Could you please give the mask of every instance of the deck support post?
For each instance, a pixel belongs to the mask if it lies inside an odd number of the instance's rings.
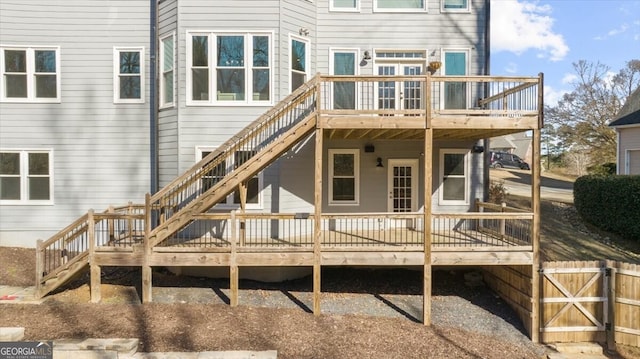
[[[424,257],[423,280],[423,323],[426,327],[431,325],[431,302],[432,280],[431,255],[432,235],[431,221],[432,213],[432,185],[433,129],[428,127],[425,131],[424,154],[424,220]]]
[[[240,199],[240,214],[244,214],[246,210],[247,190],[247,182],[244,181],[238,184],[238,191]],[[240,227],[239,234],[240,238],[239,242],[243,247],[246,242],[246,237],[245,220],[243,216],[240,222]]]
[[[532,302],[531,323],[531,340],[535,343],[540,342],[540,321],[542,317],[540,313],[540,296],[541,284],[539,272],[540,264],[540,258],[539,253],[540,243],[541,187],[540,177],[541,175],[541,134],[544,124],[544,98],[542,89],[544,88],[544,78],[542,73],[539,74],[538,95],[538,128],[533,130],[532,146],[533,151],[532,164],[532,176],[531,191],[533,219],[532,224],[532,249],[533,253],[532,258],[532,272],[531,276],[532,286],[531,298]]]
[[[315,132],[315,177],[314,200],[315,207],[314,212],[314,219],[313,272],[313,312],[316,316],[321,314],[320,298],[321,292],[321,236],[322,220],[321,216],[322,212],[322,182],[323,175],[322,171],[323,157],[323,129],[317,128]]]
[[[150,260],[151,250],[150,242],[151,222],[151,196],[148,192],[145,197],[145,227],[144,250],[144,256],[141,270],[142,272],[142,281],[141,285],[142,295],[142,303],[148,303],[152,301],[152,268],[148,264]]]
[[[237,306],[239,302],[239,275],[237,263],[236,259],[238,236],[237,238],[237,233],[236,212],[231,210],[230,227],[231,225],[231,243],[230,266],[230,271],[229,275],[230,281],[230,306],[233,307]]]
[[[88,214],[88,227],[87,227],[89,246],[89,254],[90,276],[90,301],[93,303],[99,303],[101,300],[101,271],[100,266],[96,264],[95,257],[96,238],[95,237],[95,228],[94,211],[89,209]]]

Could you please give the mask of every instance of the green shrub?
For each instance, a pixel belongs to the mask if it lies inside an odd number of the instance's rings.
[[[610,163],[606,163],[593,166],[587,168],[587,172],[592,175],[615,175],[616,173],[616,167],[617,169],[616,163],[608,162]]]
[[[626,238],[640,241],[640,176],[608,176],[586,175],[578,178],[574,184],[574,202],[576,210],[584,220],[604,230],[620,234]]]

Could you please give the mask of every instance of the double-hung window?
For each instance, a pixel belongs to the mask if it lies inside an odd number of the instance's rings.
[[[355,149],[331,149],[328,151],[329,157],[329,169],[328,173],[329,179],[328,183],[329,205],[357,205],[359,202],[359,150]]]
[[[468,108],[468,92],[470,87],[468,86],[467,82],[444,82],[444,92],[443,90],[444,100],[444,109],[464,109]],[[469,50],[444,50],[444,75],[449,76],[463,76],[467,75]]]
[[[222,161],[212,168],[202,179],[202,191],[204,192],[212,187],[229,173],[240,166],[251,158],[256,153],[253,151],[235,151],[233,156]],[[247,208],[252,209],[262,209],[262,204],[261,193],[263,186],[262,172],[260,172],[248,180],[246,184],[247,188],[247,196],[246,200]],[[241,200],[239,191],[235,191],[234,193],[228,196],[217,205],[223,208],[236,208],[241,204]],[[214,151],[210,148],[196,148],[196,160],[199,161]]]
[[[187,100],[188,105],[241,104],[269,104],[272,100],[272,90],[273,82],[271,33],[228,33],[196,32],[187,34],[187,54],[188,58],[187,83]]]
[[[357,50],[330,50],[331,55],[330,72],[334,75],[356,75],[358,52]],[[356,82],[349,82],[337,81],[333,83],[332,95],[333,109],[356,109]]]
[[[16,46],[6,47],[2,46],[0,54],[0,72],[2,79],[2,85],[0,89],[0,101],[5,102],[60,102],[60,52],[58,47],[22,47]]]
[[[442,3],[442,11],[445,12],[467,12],[470,10],[469,5],[469,0],[443,0]]]
[[[165,37],[160,40],[160,62],[159,67],[161,71],[160,80],[160,108],[174,106],[175,101],[174,96],[175,77],[174,45],[174,35],[172,34]]]
[[[439,198],[440,204],[447,205],[465,205],[469,203],[469,162],[469,151],[465,149],[444,149],[440,151],[440,171]]]
[[[290,40],[290,82],[291,92],[292,92],[306,82],[309,78],[309,41],[303,38],[294,37],[292,36]]]
[[[52,158],[52,152],[49,150],[0,150],[0,204],[53,204]]]
[[[114,103],[144,103],[144,91],[145,87],[144,78],[144,49],[139,47],[131,48],[126,48],[114,48]]]
[[[379,12],[421,12],[427,10],[426,5],[428,0],[374,0],[374,11]]]
[[[360,1],[358,0],[330,0],[330,11],[339,11],[352,12],[359,11],[360,9]]]

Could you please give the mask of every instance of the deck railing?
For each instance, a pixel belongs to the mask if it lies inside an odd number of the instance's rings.
[[[401,116],[413,118],[414,121],[426,121],[427,111],[433,116],[451,115],[462,116],[512,117],[534,117],[539,115],[540,93],[541,78],[535,77],[454,76],[438,76],[416,75],[392,76],[331,76],[323,75],[320,79],[321,87],[320,94],[321,112],[323,117],[358,118],[365,116]]]
[[[233,213],[210,213],[195,215],[191,223],[181,231],[174,234],[163,243],[163,247],[207,248],[229,251],[234,242],[239,250],[266,250],[276,248],[283,250],[313,250],[315,218],[313,214],[307,213],[272,214],[268,213]],[[424,213],[342,213],[340,214],[321,214],[321,222],[320,245],[323,250],[348,250],[360,248],[370,248],[374,250],[392,250],[421,249],[424,245]],[[432,236],[431,240],[433,248],[444,247],[470,248],[475,247],[518,247],[531,245],[531,226],[533,213],[503,212],[490,213],[441,213],[432,215]],[[505,228],[502,232],[500,224]]]

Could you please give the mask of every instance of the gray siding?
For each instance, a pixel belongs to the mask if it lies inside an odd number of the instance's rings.
[[[0,244],[6,245],[35,246],[35,239],[46,239],[89,209],[104,210],[110,204],[125,204],[129,201],[142,202],[149,183],[149,104],[113,104],[113,47],[144,47],[147,84],[149,69],[149,1],[47,1],[43,0],[5,1],[0,2],[0,44],[5,45],[60,46],[61,103],[50,104],[34,103],[0,103],[0,147],[4,149],[53,149],[54,206],[0,205]]]
[[[626,127],[619,127],[615,129],[619,132],[618,142],[619,140],[618,149],[619,149],[618,156],[618,162],[617,166],[619,174],[631,174],[636,175],[640,174],[640,125],[633,125]]]

